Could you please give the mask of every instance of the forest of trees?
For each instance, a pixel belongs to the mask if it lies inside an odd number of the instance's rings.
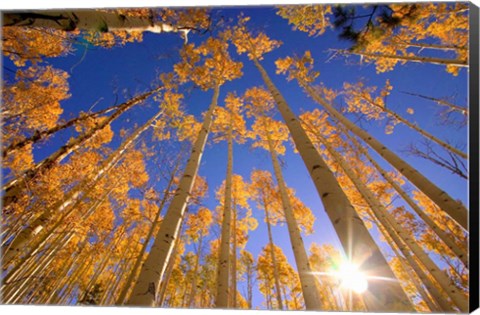
[[[2,263],[1,304],[138,306],[296,310],[466,313],[469,308],[468,212],[468,118],[467,89],[469,45],[469,3],[447,3],[344,5],[306,5],[251,8],[162,8],[35,11],[3,12],[2,39],[3,62],[2,117]]]

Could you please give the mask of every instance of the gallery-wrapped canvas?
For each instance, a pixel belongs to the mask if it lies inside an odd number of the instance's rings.
[[[467,313],[478,308],[478,7],[468,2],[312,4],[253,6],[164,7],[31,10],[6,10],[2,12],[2,261],[1,304],[40,305],[185,308],[192,309],[295,310],[350,312]]]

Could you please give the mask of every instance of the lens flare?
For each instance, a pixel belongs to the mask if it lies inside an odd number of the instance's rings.
[[[343,263],[339,268],[337,272],[337,276],[341,282],[341,286],[345,288],[353,291],[360,294],[364,292],[368,289],[368,282],[366,277],[363,272],[359,271],[357,266],[350,263]]]

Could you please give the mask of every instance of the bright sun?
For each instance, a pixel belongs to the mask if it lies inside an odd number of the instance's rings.
[[[368,287],[368,282],[366,277],[363,272],[359,271],[357,266],[350,263],[343,263],[339,268],[337,275],[341,282],[341,286],[347,289],[349,289],[357,293],[362,293],[366,291]]]

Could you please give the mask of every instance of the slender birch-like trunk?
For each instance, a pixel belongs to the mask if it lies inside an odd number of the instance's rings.
[[[464,115],[468,115],[469,110],[465,107],[459,106],[445,100],[428,96],[423,95],[415,93],[407,92],[403,92],[401,93],[418,97],[432,101],[440,105],[442,105],[450,108],[450,110],[454,110],[459,112],[463,114]]]
[[[172,186],[178,169],[180,164],[181,157],[179,156],[176,164],[172,172],[163,197],[161,201],[154,219],[143,244],[140,252],[137,257],[133,266],[129,274],[117,299],[115,304],[121,305],[127,297],[127,293],[131,288],[131,284],[138,272],[141,263],[144,259],[144,256],[148,245],[153,235],[157,228],[160,223],[159,219],[164,206],[167,201],[170,194],[170,190]]]
[[[15,287],[15,280],[22,276],[24,273],[24,268],[27,263],[32,262],[35,254],[39,252],[39,249],[53,236],[52,232],[56,230],[68,215],[73,212],[73,207],[69,212],[64,214],[60,220],[58,220],[56,224],[46,233],[32,245],[28,253],[23,256],[17,264],[4,276],[2,286],[2,293],[6,295],[7,290],[11,287]],[[110,190],[98,201],[82,216],[82,220],[89,216],[97,209],[99,205],[103,203],[112,190]],[[58,240],[62,239],[61,235],[58,235],[54,243],[56,246],[51,249],[48,253],[52,253],[62,245],[66,245],[71,238],[69,238],[60,243]],[[37,265],[42,266],[42,263]]]
[[[329,113],[332,116],[339,121],[349,130],[359,137],[394,167],[444,211],[457,222],[466,230],[468,230],[468,212],[464,205],[460,202],[455,200],[430,181],[419,172],[403,160],[368,133],[350,121],[316,93],[311,86],[299,82],[302,87],[304,87],[313,100],[322,105]]]
[[[229,287],[230,245],[231,223],[232,190],[233,157],[233,132],[230,125],[228,133],[228,156],[226,178],[225,186],[224,207],[222,223],[222,229],[220,241],[220,249],[217,269],[215,305],[216,308],[227,308],[230,306],[229,299]]]
[[[203,152],[208,136],[210,129],[214,110],[217,104],[219,92],[219,86],[214,87],[214,92],[210,108],[206,114],[198,137],[193,147],[192,152],[186,166],[185,171],[181,179],[177,190],[169,206],[153,244],[141,270],[140,274],[134,286],[131,296],[126,304],[131,305],[155,306],[156,294],[159,288],[159,284],[164,275],[174,247],[175,240],[179,235],[180,226],[183,219],[188,200],[196,177]]]
[[[98,116],[109,112],[119,108],[119,105],[115,105],[100,111],[85,115],[74,118],[62,124],[57,125],[54,127],[47,130],[43,130],[35,132],[32,136],[23,139],[18,141],[15,141],[3,150],[2,155],[4,159],[10,152],[18,150],[22,148],[29,144],[34,144],[38,142],[47,138],[53,134],[57,132],[68,128],[88,119],[89,118]]]
[[[385,227],[379,223],[377,225],[382,232],[382,233],[390,243],[391,248],[395,246],[400,250],[405,258],[419,278],[430,294],[433,300],[443,311],[447,312],[455,312],[456,310],[445,295],[437,288],[439,287],[438,283],[434,283],[434,279],[426,274],[425,267],[420,266],[420,264],[417,260],[408,249],[406,244],[400,238],[390,226]],[[371,215],[374,219],[378,221],[372,213]]]
[[[309,172],[324,205],[325,209],[342,244],[348,258],[353,262],[375,270],[376,276],[394,279],[393,273],[379,249],[338,183],[335,177],[313,145],[301,125],[299,120],[292,111],[259,62],[254,60],[255,65],[260,72],[264,81],[273,97],[286,124],[289,129],[296,146]],[[370,312],[399,310],[408,311],[413,310],[411,303],[398,283],[393,281],[381,283],[370,283],[369,291],[377,300],[366,305]],[[317,309],[321,307],[319,299],[309,295],[305,300],[307,309]],[[307,291],[311,294],[311,288],[316,288],[313,280]],[[313,307],[309,304],[312,299]],[[308,262],[307,256],[304,261]]]
[[[451,282],[447,276],[443,273],[418,244],[412,232],[406,231],[378,200],[363,182],[359,179],[348,165],[344,158],[339,155],[325,139],[320,136],[320,139],[334,159],[341,167],[345,173],[353,183],[356,188],[368,203],[374,215],[383,227],[390,227],[417,257],[423,265],[427,268],[434,279],[439,283],[441,287],[459,309],[463,312],[467,312],[468,308],[468,300]]]
[[[296,220],[294,216],[293,210],[277,157],[269,134],[267,131],[267,137],[268,145],[273,165],[275,175],[279,188],[283,208],[289,234],[291,244],[295,259],[304,298],[307,311],[308,310],[321,310],[322,306],[318,289],[315,277],[312,272],[301,234]],[[277,294],[280,294],[279,289]]]
[[[368,103],[373,106],[378,108],[387,113],[410,128],[416,131],[426,138],[436,143],[445,149],[465,159],[468,159],[468,155],[460,150],[441,140],[437,138],[428,132],[418,127],[416,124],[412,123],[395,112],[385,107],[380,106],[374,102],[367,100]]]
[[[466,60],[456,59],[451,59],[430,57],[410,56],[403,55],[387,54],[381,54],[362,52],[356,52],[341,50],[340,53],[345,54],[352,55],[356,55],[369,58],[381,58],[399,60],[399,61],[403,60],[409,62],[426,63],[442,65],[451,65],[459,67],[463,67],[468,68],[468,63]]]
[[[399,184],[392,179],[388,174],[372,157],[365,148],[361,147],[357,141],[347,133],[347,135],[353,142],[355,146],[355,150],[359,150],[379,172],[382,176],[395,190],[415,212],[434,232],[462,262],[466,266],[468,266],[468,256],[465,248],[458,246],[453,238],[448,234],[418,206],[418,204],[401,188]]]
[[[252,280],[253,272],[253,268],[251,264],[250,263],[247,267],[247,272],[246,270],[247,278],[247,299],[248,309],[252,309],[253,289],[253,278]]]
[[[131,135],[103,162],[101,167],[93,177],[84,179],[77,185],[69,191],[66,194],[62,199],[58,201],[52,206],[44,210],[42,214],[18,234],[9,246],[4,257],[5,261],[9,260],[18,253],[21,252],[27,242],[41,232],[51,219],[54,214],[63,212],[68,207],[78,201],[84,191],[96,186],[97,183],[116,165],[123,155],[124,152],[151,126],[151,124],[163,114],[163,109],[142,126],[139,128]]]
[[[162,306],[165,300],[167,287],[174,267],[179,245],[182,240],[180,236],[183,234],[183,230],[185,225],[185,220],[183,220],[180,227],[180,231],[179,236],[175,240],[175,245],[169,261],[163,278],[159,286],[156,305]],[[188,207],[184,212],[188,213]]]
[[[407,274],[410,278],[413,284],[429,308],[433,312],[441,312],[441,309],[431,296],[427,293],[418,279],[417,279],[415,271],[410,265],[409,261],[406,258],[402,257],[399,251],[398,246],[396,246],[388,233],[383,226],[381,226],[377,221],[377,225],[386,239],[389,244],[395,255],[402,263],[402,267]]]
[[[232,308],[237,308],[237,212],[236,201],[233,197],[233,203],[232,214],[233,212],[232,229],[233,236],[232,245],[232,249],[231,280],[232,304]]]
[[[80,10],[72,11],[62,10],[48,11],[32,10],[25,12],[9,12],[4,14],[3,23],[4,27],[14,26],[52,28],[66,31],[85,30],[95,30],[101,32],[116,31],[161,33],[168,32],[181,32],[185,31],[186,27],[178,25],[173,25],[155,20],[154,16],[144,17],[134,17],[116,13],[93,10]]]
[[[39,175],[44,173],[59,163],[71,153],[78,149],[105,127],[111,123],[126,111],[139,104],[155,93],[161,90],[164,87],[160,87],[133,98],[119,106],[116,112],[93,128],[63,146],[54,153],[28,170],[18,177],[10,181],[3,186],[5,193],[2,200],[4,209],[16,200],[16,196],[20,195],[27,185],[29,181],[33,179]]]
[[[263,203],[265,212],[265,216],[267,227],[268,236],[269,240],[270,252],[272,263],[275,286],[276,296],[279,310],[283,310],[283,303],[281,295],[281,289],[279,281],[279,276],[278,267],[275,254],[274,247],[273,236],[272,236],[270,219],[269,215],[268,206],[265,200],[264,198]]]
[[[188,304],[187,302],[186,306],[191,307],[195,307],[194,303],[196,291],[197,282],[199,265],[200,265],[201,254],[202,252],[203,235],[202,233],[199,237],[198,246],[196,255],[194,268],[193,272],[193,276],[189,297]]]

